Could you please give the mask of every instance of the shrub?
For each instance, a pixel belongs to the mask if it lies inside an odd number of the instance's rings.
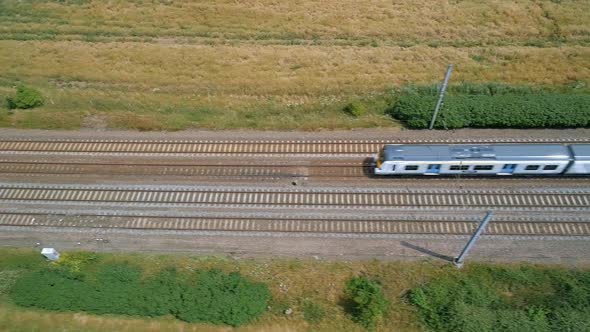
[[[389,305],[383,293],[381,285],[377,281],[371,280],[364,276],[357,277],[353,277],[346,282],[345,289],[345,294],[351,305],[350,310],[354,321],[369,329],[374,328],[377,322],[383,314]]]
[[[11,290],[10,294],[16,304],[25,307],[37,307],[45,309],[61,311],[76,310],[82,309],[84,300],[91,292],[91,288],[82,281],[83,275],[76,272],[72,272],[62,268],[54,268],[50,269],[44,269],[26,274],[17,280],[14,286]]]
[[[346,114],[356,117],[362,116],[365,112],[365,108],[363,104],[359,102],[355,101],[356,102],[352,102],[345,106],[343,110]]]
[[[169,314],[177,315],[182,301],[182,296],[185,287],[183,283],[182,279],[174,268],[168,268],[162,270],[157,274],[145,280],[141,285],[145,291],[136,303],[143,315],[154,317]]]
[[[507,95],[478,95],[446,96],[435,123],[435,128],[445,128],[449,129],[466,127],[487,128],[561,128],[584,127],[590,126],[590,95],[551,94]],[[390,115],[404,122],[408,127],[418,129],[427,128],[433,113],[436,97],[432,96],[406,95],[400,98],[393,108],[388,111]]]
[[[243,324],[264,311],[271,293],[265,284],[252,282],[242,277],[240,273],[236,272],[227,275],[216,269],[204,271],[197,271],[192,281],[191,286],[184,290],[182,297],[182,304],[178,312],[178,318],[190,322],[211,322],[217,324],[225,324],[236,326]]]
[[[476,266],[466,271],[457,271],[410,290],[408,297],[409,302],[415,306],[422,322],[433,331],[475,331],[479,332],[494,331],[590,331],[590,271],[574,271],[556,268],[539,268],[527,266],[516,267]]]
[[[9,109],[27,109],[37,107],[43,105],[44,101],[43,97],[39,91],[29,87],[19,84],[17,87],[16,95],[13,97],[7,97],[7,105]]]
[[[218,270],[197,271],[191,278],[181,276],[173,269],[164,269],[152,276],[143,279],[142,271],[139,267],[123,263],[100,265],[95,272],[79,272],[67,265],[53,264],[46,268],[28,273],[17,279],[9,293],[16,304],[27,307],[37,307],[45,309],[61,311],[84,311],[99,314],[121,314],[145,316],[158,316],[171,314],[180,319],[191,322],[200,321],[237,326],[251,320],[265,310],[270,293],[266,285],[249,281],[237,273],[225,274]]]

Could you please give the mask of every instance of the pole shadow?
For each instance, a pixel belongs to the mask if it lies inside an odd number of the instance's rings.
[[[417,251],[428,255],[436,258],[451,262],[454,262],[454,257],[449,256],[441,254],[440,254],[431,250],[415,245],[405,241],[400,241],[401,245],[403,246]]]

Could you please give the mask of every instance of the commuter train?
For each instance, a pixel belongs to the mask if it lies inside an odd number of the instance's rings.
[[[476,145],[454,144],[447,145],[439,144],[391,144],[383,147],[376,157],[374,171],[375,175],[479,175],[483,176],[498,175],[538,175],[542,176],[553,175],[590,175],[590,144],[498,144]]]

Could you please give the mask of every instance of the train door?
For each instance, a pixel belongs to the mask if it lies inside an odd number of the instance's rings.
[[[504,165],[500,173],[513,173],[515,171],[517,164],[504,164]]]
[[[437,174],[441,172],[440,171],[441,165],[439,164],[429,164],[427,169],[426,173],[433,173]]]

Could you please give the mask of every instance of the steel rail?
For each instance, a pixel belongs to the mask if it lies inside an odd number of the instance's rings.
[[[236,177],[258,179],[313,178],[348,178],[390,180],[394,178],[398,180],[417,179],[424,179],[424,176],[408,175],[391,177],[374,175],[372,166],[360,164],[356,165],[334,163],[321,165],[315,164],[260,164],[244,163],[239,165],[233,164],[197,164],[127,163],[57,162],[35,161],[8,161],[0,160],[0,174],[61,175],[130,175],[177,176],[236,179]],[[510,181],[521,180],[532,177],[536,179],[559,179],[559,181],[585,181],[590,180],[590,176],[582,175],[559,176],[555,175],[536,176],[516,176],[506,177],[462,174],[431,177],[428,180],[469,180],[494,179],[494,181]]]
[[[372,173],[372,167],[360,164],[355,166],[347,165],[245,165],[233,165],[229,164],[219,165],[164,164],[126,163],[63,163],[35,162],[31,163],[23,162],[0,162],[0,173],[9,174],[51,174],[74,175],[88,174],[105,175],[150,175],[183,176],[230,177],[240,176],[255,177],[288,177],[366,177]]]
[[[245,218],[223,217],[207,218],[181,217],[141,216],[78,216],[74,218],[64,215],[8,214],[0,213],[0,226],[10,226],[52,228],[103,229],[156,230],[184,230],[239,232],[319,233],[374,234],[419,234],[464,235],[470,234],[477,225],[477,221],[421,220],[394,220],[338,219],[321,219],[299,218],[280,219],[274,218]],[[590,222],[534,222],[512,221],[503,220],[491,223],[484,234],[489,235],[534,236],[590,236]]]
[[[401,190],[365,190],[361,191],[321,190],[245,189],[230,188],[225,190],[216,188],[204,189],[180,189],[103,188],[87,186],[81,187],[39,186],[35,187],[0,185],[0,201],[57,202],[101,203],[162,204],[170,204],[188,206],[197,204],[249,206],[354,207],[467,207],[471,208],[478,207],[577,208],[590,208],[590,192],[584,190],[524,191],[464,190],[446,191],[424,190],[407,191]]]
[[[549,139],[527,138],[510,139],[506,138],[494,138],[492,139],[447,139],[443,140],[421,139],[361,140],[322,140],[302,141],[236,140],[215,141],[159,140],[34,140],[21,139],[17,140],[0,140],[0,152],[9,153],[25,152],[68,153],[135,154],[147,153],[152,154],[250,154],[254,155],[275,154],[294,154],[298,155],[331,154],[374,154],[383,144],[407,144],[411,143],[434,144],[447,144],[451,143],[462,144],[520,143],[590,143],[590,139],[574,138]]]
[[[81,175],[85,174],[104,175],[146,175],[171,176],[240,177],[298,178],[303,177],[373,178],[382,179],[393,178],[386,176],[374,176],[373,167],[365,165],[341,165],[337,164],[331,165],[255,165],[251,164],[237,165],[227,164],[223,165],[157,164],[139,164],[129,163],[125,164],[109,163],[54,163],[0,162],[0,174],[14,174]],[[471,179],[476,178],[483,179],[512,180],[522,180],[523,176],[502,177],[486,175],[462,174],[458,175],[446,175],[428,178],[432,179]],[[533,176],[529,175],[528,177],[543,178],[547,179],[559,177],[566,181],[576,177],[578,181],[589,177],[585,175],[556,176],[558,175]],[[424,176],[415,176],[406,175],[392,177],[400,179],[410,177],[424,179]]]

